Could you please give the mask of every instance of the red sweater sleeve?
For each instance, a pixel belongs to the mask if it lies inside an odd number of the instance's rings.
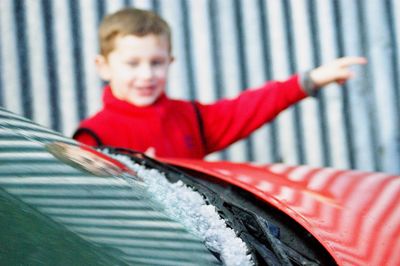
[[[261,87],[256,89],[249,89],[243,92],[237,97],[233,99],[223,99],[213,104],[198,104],[203,121],[204,127],[204,133],[207,145],[207,154],[220,150],[241,139],[246,137],[264,124],[274,119],[279,113],[307,96],[300,86],[298,76],[295,75],[286,81],[282,82],[273,81],[265,84]]]
[[[81,143],[91,146],[98,146],[98,142],[96,141],[94,137],[93,137],[89,134],[85,133],[81,133],[73,138]]]

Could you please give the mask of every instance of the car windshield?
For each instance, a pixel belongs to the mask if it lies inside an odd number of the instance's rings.
[[[190,263],[201,264],[252,265],[251,256],[247,255],[246,245],[221,218],[214,207],[205,202],[203,197],[181,182],[173,184],[168,181],[163,174],[154,169],[147,169],[141,165],[119,160],[85,145],[81,145],[16,116],[4,114],[0,118],[0,187],[48,217],[66,226],[69,230],[90,241],[109,249],[114,253],[116,249],[123,253],[122,257],[132,262],[160,263],[165,265],[170,261],[173,265]]]
[[[94,245],[100,249],[99,253],[116,258],[128,264],[152,264],[175,265],[200,264],[220,264],[221,262],[215,254],[206,248],[202,240],[187,230],[185,226],[166,215],[161,204],[153,200],[145,185],[139,180],[133,171],[127,171],[123,164],[85,149],[82,157],[81,150],[74,142],[6,112],[0,111],[0,189],[5,198],[11,197],[17,201],[21,213],[20,218],[26,220],[25,224],[29,224],[30,217],[23,215],[25,209],[31,209],[40,216],[40,221],[55,222],[59,231],[67,229],[69,233],[83,239],[90,246]],[[9,224],[2,231],[2,239],[14,239],[15,249],[10,246],[10,251],[1,261],[29,263],[29,256],[24,260],[18,256],[17,247],[24,246],[10,234],[20,229]],[[37,244],[30,249],[24,250],[25,254],[39,254],[41,249],[45,254],[46,245],[44,236],[40,234],[41,230],[37,230],[35,237]],[[23,226],[19,233],[24,236]],[[48,226],[44,222],[40,226]]]

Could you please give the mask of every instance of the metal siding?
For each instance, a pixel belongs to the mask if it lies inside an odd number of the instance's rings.
[[[54,15],[52,11],[52,1],[44,0],[42,3],[42,10],[44,23],[42,36],[39,37],[44,40],[45,46],[45,52],[46,54],[44,58],[46,61],[44,64],[47,71],[48,89],[49,96],[48,105],[49,112],[51,116],[51,121],[50,125],[53,129],[58,131],[62,131],[62,122],[64,119],[61,115],[61,107],[60,103],[59,90],[59,84],[60,80],[57,74],[57,66],[59,66],[57,58],[57,51],[54,49],[55,45],[55,28],[53,22]],[[46,104],[42,104],[42,108],[46,108]],[[35,96],[37,93],[35,91]]]
[[[270,1],[268,4],[268,14],[271,36],[271,42],[272,66],[273,72],[272,79],[282,80],[287,78],[291,73],[289,44],[287,42],[288,40],[287,35],[288,35],[286,26],[287,20],[284,15],[284,1]],[[278,131],[278,139],[280,147],[279,161],[285,162],[291,164],[296,164],[298,161],[297,142],[295,134],[296,132],[294,120],[294,108],[289,108],[289,109],[281,113],[277,120],[276,118]]]
[[[133,6],[154,10],[163,16],[171,24],[173,31],[173,53],[177,60],[172,66],[167,90],[170,96],[209,102],[222,97],[231,97],[248,87],[255,87],[270,79],[283,79],[298,71],[303,71],[343,55],[366,55],[370,61],[367,66],[353,68],[358,76],[344,86],[332,85],[324,89],[316,99],[308,99],[284,112],[276,119],[253,134],[249,139],[236,143],[222,153],[211,155],[210,159],[226,159],[236,161],[252,160],[258,162],[282,161],[291,164],[303,164],[384,171],[394,173],[400,173],[400,124],[399,33],[400,25],[399,2],[392,0],[379,1],[309,0],[296,1],[288,0],[237,0],[233,1],[215,0],[173,0],[67,1],[1,0],[0,45],[1,54],[0,105],[33,119],[37,122],[68,135],[72,134],[79,120],[99,109],[101,105],[101,83],[95,71],[94,60],[98,47],[96,29],[103,16],[124,6]]]
[[[394,75],[399,73],[394,73],[393,68],[393,58],[391,51],[393,45],[390,41],[389,25],[387,23],[387,14],[385,14],[384,5],[383,1],[372,0],[365,3],[366,12],[370,14],[374,13],[374,19],[368,19],[368,41],[371,45],[370,54],[370,65],[374,74],[373,86],[377,115],[378,119],[377,122],[379,130],[379,147],[378,151],[381,158],[381,170],[386,169],[392,172],[398,170],[400,160],[396,159],[396,155],[398,155],[398,135],[399,133],[398,128],[399,118],[398,114],[396,115],[395,89],[393,80]]]
[[[346,159],[347,155],[347,149],[345,143],[344,127],[343,118],[341,96],[341,88],[336,85],[330,85],[320,92],[320,97],[319,99],[325,102],[324,116],[320,118],[324,121],[324,132],[329,134],[326,136],[328,139],[325,149],[329,152],[330,165],[342,168],[350,167]],[[319,33],[318,37],[320,62],[316,62],[321,64],[332,61],[335,58],[339,56],[337,46],[334,9],[334,5],[331,1],[325,4],[320,1],[316,1],[317,22],[318,32]]]
[[[23,115],[28,118],[33,119],[32,112],[32,96],[31,87],[32,83],[31,79],[32,71],[29,67],[30,65],[29,58],[29,54],[27,42],[27,35],[26,30],[27,26],[26,19],[26,12],[25,1],[18,0],[14,2],[13,10],[14,14],[14,21],[16,29],[16,36],[17,44],[16,49],[18,57],[19,65],[19,74],[21,78],[19,80],[19,85],[21,89],[22,97],[22,105]]]
[[[2,45],[3,47],[2,41],[3,37],[4,36],[0,35],[0,106],[4,106],[4,95],[3,91],[4,77],[3,73],[4,71],[3,65],[4,63],[2,59],[3,55],[2,54]],[[0,3],[0,8],[1,10],[2,6]],[[0,26],[2,22],[0,18]],[[1,16],[1,11],[0,14]],[[1,25],[0,27],[1,29]]]
[[[28,53],[30,66],[28,67],[31,69],[36,69],[34,75],[31,75],[31,87],[33,92],[32,97],[33,112],[32,116],[35,121],[42,124],[49,124],[51,116],[50,111],[43,103],[48,102],[48,78],[46,74],[47,66],[47,61],[43,59],[46,57],[45,41],[42,37],[42,33],[44,28],[41,4],[39,1],[26,1],[26,25],[28,49],[31,51],[35,51],[35,53]]]
[[[268,8],[268,3],[263,0],[258,0],[258,22],[260,25],[261,45],[262,47],[260,51],[263,63],[264,79],[268,80],[272,79],[272,59],[270,41],[271,43],[270,28],[268,20],[269,19],[267,10]],[[270,157],[266,156],[267,160],[273,162],[277,162],[280,160],[279,151],[279,144],[277,134],[278,134],[277,129],[276,122],[272,120],[269,124],[263,127],[267,129],[267,136],[264,140],[265,144],[260,146],[268,151]],[[264,158],[257,155],[256,158]]]
[[[287,0],[283,0],[283,10],[284,24],[286,28],[285,33],[285,37],[287,45],[288,53],[288,58],[289,72],[292,73],[298,72],[297,66],[297,61],[295,48],[294,27],[295,22],[292,13],[295,11],[291,9],[293,5]],[[296,163],[305,164],[304,137],[302,126],[302,110],[301,105],[295,105],[292,107],[294,135],[295,143]]]
[[[173,56],[175,57],[175,61],[171,66],[169,76],[167,91],[171,97],[178,98],[187,97],[188,92],[193,89],[189,85],[192,80],[192,76],[188,73],[191,73],[186,66],[187,62],[186,57],[187,57],[186,44],[184,38],[181,38],[185,31],[184,27],[182,26],[183,20],[183,10],[181,7],[180,2],[173,0],[169,0],[165,1],[161,1],[160,11],[165,19],[169,22],[171,28],[175,30],[172,31],[173,51]]]
[[[58,1],[51,1],[51,12],[53,12],[53,19],[52,23],[54,38],[54,43],[55,55],[57,59],[57,65],[53,66],[56,70],[58,82],[56,89],[58,90],[57,99],[60,105],[60,113],[63,118],[60,125],[65,134],[70,135],[76,126],[72,125],[78,123],[79,119],[79,111],[75,87],[77,86],[74,76],[74,70],[75,68],[73,54],[72,30],[71,17],[69,16],[68,5],[69,1],[63,0]]]
[[[314,141],[315,145],[319,147],[320,151],[320,161],[322,165],[330,166],[332,161],[329,150],[329,131],[327,130],[326,113],[326,100],[323,93],[319,93],[317,96],[318,100],[316,101],[317,107],[317,114],[315,114],[315,118],[318,119],[319,132],[320,136],[319,138],[319,142],[315,143],[315,139]],[[311,55],[311,66],[315,67],[321,64],[321,48],[319,36],[320,34],[320,29],[318,26],[318,22],[317,1],[313,0],[308,2],[308,21],[310,29],[311,34],[310,41],[312,46]]]
[[[97,39],[97,29],[99,22],[99,13],[102,17],[104,13],[104,2],[92,0],[88,1],[79,1],[80,4],[79,9],[81,20],[85,22],[81,24],[81,34],[81,42],[82,56],[84,60],[82,62],[85,75],[83,81],[87,99],[86,103],[87,113],[92,115],[101,107],[101,83],[94,68],[94,64],[99,45]],[[97,12],[87,12],[87,10],[97,10]]]
[[[182,25],[183,35],[177,38],[183,38],[184,48],[185,67],[188,71],[186,73],[188,77],[188,91],[185,97],[193,100],[197,94],[197,87],[195,83],[195,79],[196,79],[195,75],[194,64],[195,58],[192,57],[192,50],[193,50],[192,46],[193,46],[191,33],[190,26],[190,21],[189,6],[186,0],[181,0],[180,4],[182,9]]]
[[[256,0],[249,0],[251,1],[241,2],[242,16],[243,25],[245,30],[243,31],[244,41],[243,48],[245,56],[246,68],[242,71],[246,71],[247,86],[252,88],[257,87],[261,84],[263,84],[266,79],[265,74],[265,51],[262,39],[265,35],[261,34],[264,28],[261,23],[264,19],[261,12],[264,12],[262,4],[260,7],[260,2]],[[271,158],[267,143],[272,143],[272,141],[267,139],[268,135],[267,128],[263,127],[255,132],[250,138],[251,142],[247,144],[252,148],[248,151],[252,154],[248,159],[263,158],[266,160],[271,160]]]
[[[309,8],[308,9],[309,1],[302,0],[298,2],[292,1],[292,6],[296,3],[298,4],[298,8],[293,8],[292,18],[293,24],[293,35],[295,40],[296,72],[303,72],[317,66],[318,65],[313,63],[313,53],[314,49],[312,41],[313,32],[311,30]],[[302,119],[299,120],[299,131],[303,132],[302,137],[302,143],[304,143],[301,147],[303,150],[303,161],[316,165],[321,165],[322,161],[322,155],[320,142],[321,136],[319,130],[318,103],[315,99],[309,98],[303,101],[299,106],[301,106],[301,114]]]
[[[188,36],[191,40],[191,47],[189,56],[192,58],[191,64],[192,64],[194,74],[193,79],[195,92],[194,97],[203,102],[213,102],[215,99],[215,89],[212,80],[212,72],[208,69],[213,69],[213,65],[211,63],[211,45],[210,37],[211,33],[209,24],[208,13],[208,0],[199,0],[195,1],[187,1],[188,15],[187,19],[190,26],[186,29],[189,31]]]
[[[71,18],[72,54],[74,68],[73,68],[75,84],[76,98],[77,105],[78,111],[78,115],[79,121],[87,117],[87,104],[88,100],[86,96],[86,89],[84,85],[85,75],[85,70],[83,67],[83,55],[81,42],[82,40],[82,35],[81,30],[82,28],[80,8],[79,7],[77,1],[68,1],[68,16]]]
[[[341,106],[341,111],[343,115],[341,123],[343,123],[343,134],[345,147],[347,147],[345,156],[347,163],[348,167],[354,167],[354,157],[352,153],[353,149],[353,137],[351,133],[352,126],[349,115],[351,110],[348,103],[348,99],[349,93],[347,84],[344,84],[340,90],[339,89],[340,94]],[[334,25],[335,31],[334,31],[338,56],[341,57],[345,55],[343,41],[343,36],[341,33],[344,27],[342,21],[343,16],[341,10],[342,5],[341,5],[340,1],[333,1],[333,7]]]
[[[22,95],[20,91],[20,86],[19,81],[20,77],[18,72],[19,66],[17,58],[17,52],[15,48],[17,44],[16,37],[16,28],[15,23],[13,23],[13,0],[6,0],[4,1],[0,1],[1,6],[0,11],[0,23],[2,40],[1,48],[3,72],[2,70],[3,79],[2,80],[4,89],[2,96],[5,98],[1,100],[3,106],[19,114],[22,114],[22,105],[19,100],[22,99]]]
[[[222,68],[222,64],[220,59],[222,55],[221,36],[221,32],[219,27],[218,18],[219,11],[216,1],[208,1],[208,16],[210,21],[209,25],[211,34],[210,38],[211,46],[211,65],[214,66],[214,70],[212,74],[213,87],[215,92],[216,99],[221,99],[224,95],[223,81]],[[228,155],[226,150],[220,151],[220,159],[224,160],[228,160]]]
[[[377,160],[375,155],[376,139],[376,129],[373,123],[373,118],[370,114],[373,105],[369,103],[371,92],[369,78],[369,65],[359,70],[360,78],[348,82],[351,89],[350,98],[350,104],[353,108],[351,113],[353,125],[353,130],[352,134],[356,136],[353,143],[353,152],[358,155],[355,157],[356,168],[363,164],[366,170],[377,169]],[[359,2],[353,1],[343,5],[342,14],[344,40],[344,49],[346,54],[363,55],[368,56],[367,46],[365,42],[365,33],[363,9]]]

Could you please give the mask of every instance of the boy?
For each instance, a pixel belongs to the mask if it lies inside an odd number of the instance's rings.
[[[358,57],[346,57],[312,70],[301,76],[295,75],[283,82],[269,82],[257,89],[247,90],[234,99],[224,99],[211,104],[170,99],[164,94],[169,66],[173,61],[170,29],[167,23],[153,12],[128,8],[105,17],[99,29],[101,54],[96,57],[96,65],[101,78],[109,82],[104,91],[103,100],[103,109],[92,117],[83,121],[74,135],[75,140],[93,146],[109,146],[129,148],[143,152],[151,152],[154,156],[165,157],[201,158],[208,154],[225,148],[231,144],[247,136],[265,123],[273,119],[283,110],[304,98],[315,93],[319,88],[332,82],[343,82],[352,76],[348,67],[354,64],[365,64],[366,59]]]

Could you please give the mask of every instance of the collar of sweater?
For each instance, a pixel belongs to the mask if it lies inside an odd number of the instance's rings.
[[[104,108],[128,115],[144,115],[152,113],[165,107],[168,102],[167,96],[163,93],[153,104],[146,106],[138,106],[119,99],[115,97],[112,93],[110,86],[107,86],[104,88],[103,99]]]

